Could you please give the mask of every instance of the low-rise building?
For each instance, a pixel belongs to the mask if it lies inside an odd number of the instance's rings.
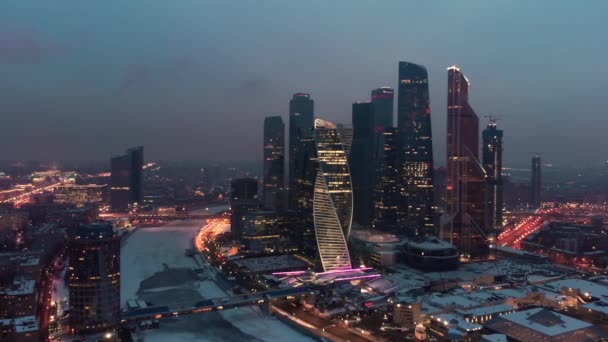
[[[103,193],[106,189],[106,185],[89,184],[85,185],[71,184],[66,184],[55,187],[54,192],[54,202],[60,204],[72,204],[78,207],[81,207],[89,203],[93,203],[97,204],[103,202]]]
[[[608,337],[608,335],[595,325],[543,308],[535,308],[499,316],[485,323],[483,327],[490,331],[505,335],[509,338],[518,341],[598,341],[604,338]]]

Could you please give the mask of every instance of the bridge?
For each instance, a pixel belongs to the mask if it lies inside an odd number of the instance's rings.
[[[248,306],[266,304],[270,305],[272,300],[277,299],[288,299],[309,294],[317,294],[316,290],[309,286],[304,286],[296,288],[271,290],[252,294],[247,294],[215,298],[201,301],[194,303],[191,307],[187,308],[172,309],[168,306],[153,306],[142,308],[138,308],[127,310],[122,312],[121,319],[121,323],[134,323],[149,320],[180,316],[185,315],[206,313],[209,312]]]

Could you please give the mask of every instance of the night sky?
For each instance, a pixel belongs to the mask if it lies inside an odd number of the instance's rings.
[[[435,161],[444,165],[445,155],[447,66],[458,64],[471,82],[470,101],[485,127],[485,114],[503,117],[498,123],[505,131],[505,165],[526,167],[533,152],[541,152],[546,162],[566,166],[592,166],[608,159],[608,117],[606,101],[608,94],[608,27],[605,21],[608,1],[484,1],[280,1],[132,0],[76,1],[1,0],[0,11],[0,160],[17,159],[64,160],[103,160],[133,145],[145,145],[146,159],[183,160],[261,160],[263,116],[282,114],[287,124],[288,102],[293,92],[310,92],[315,101],[317,115],[338,122],[351,123],[351,102],[369,99],[370,90],[379,86],[397,86],[397,67],[399,59],[425,65],[429,71]]]

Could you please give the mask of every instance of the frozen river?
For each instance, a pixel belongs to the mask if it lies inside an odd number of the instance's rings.
[[[195,264],[192,258],[185,256],[185,249],[192,247],[192,240],[205,221],[176,221],[164,226],[138,229],[124,242],[121,252],[121,300],[123,307],[128,299],[142,299],[154,305],[168,305],[173,308],[182,306],[187,307],[199,300],[224,296],[227,294],[211,280],[198,280],[189,271]],[[138,334],[137,340],[153,341],[312,341],[272,317],[268,317],[257,308],[251,307],[196,315],[162,320],[160,329],[147,330]],[[209,207],[210,211],[219,209]]]

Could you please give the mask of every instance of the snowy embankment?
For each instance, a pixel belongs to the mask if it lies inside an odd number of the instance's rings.
[[[234,326],[245,333],[267,342],[281,341],[310,342],[313,340],[299,333],[275,318],[267,315],[261,311],[259,307],[240,307],[242,308],[232,309],[221,311],[221,315]],[[202,283],[199,289],[200,294],[206,298],[215,298],[229,295],[212,281],[207,281]]]
[[[145,228],[139,229],[129,237],[121,251],[121,306],[126,305],[127,300],[135,298],[142,281],[167,268],[189,268],[194,266],[192,259],[185,256],[185,250],[192,247],[192,239],[204,221],[188,221],[186,225],[181,220],[161,227]]]
[[[192,240],[204,222],[200,221],[176,221],[164,226],[149,228],[141,228],[128,237],[121,251],[121,301],[124,306],[127,300],[136,298],[141,282],[168,268],[191,268],[196,266],[195,259],[185,256],[185,250],[192,247]],[[274,317],[269,317],[257,307],[248,307],[219,312],[226,321],[226,330],[234,329],[263,341],[282,341],[309,342],[314,341],[292,329]],[[230,338],[211,335],[207,336],[202,332],[177,331],[165,330],[161,323],[161,329],[143,331],[141,336],[146,342],[167,341],[230,341]],[[214,282],[210,280],[204,280],[196,283],[196,289],[203,298],[211,299],[229,295]],[[152,288],[146,288],[146,292],[162,292],[170,288],[160,286]]]

